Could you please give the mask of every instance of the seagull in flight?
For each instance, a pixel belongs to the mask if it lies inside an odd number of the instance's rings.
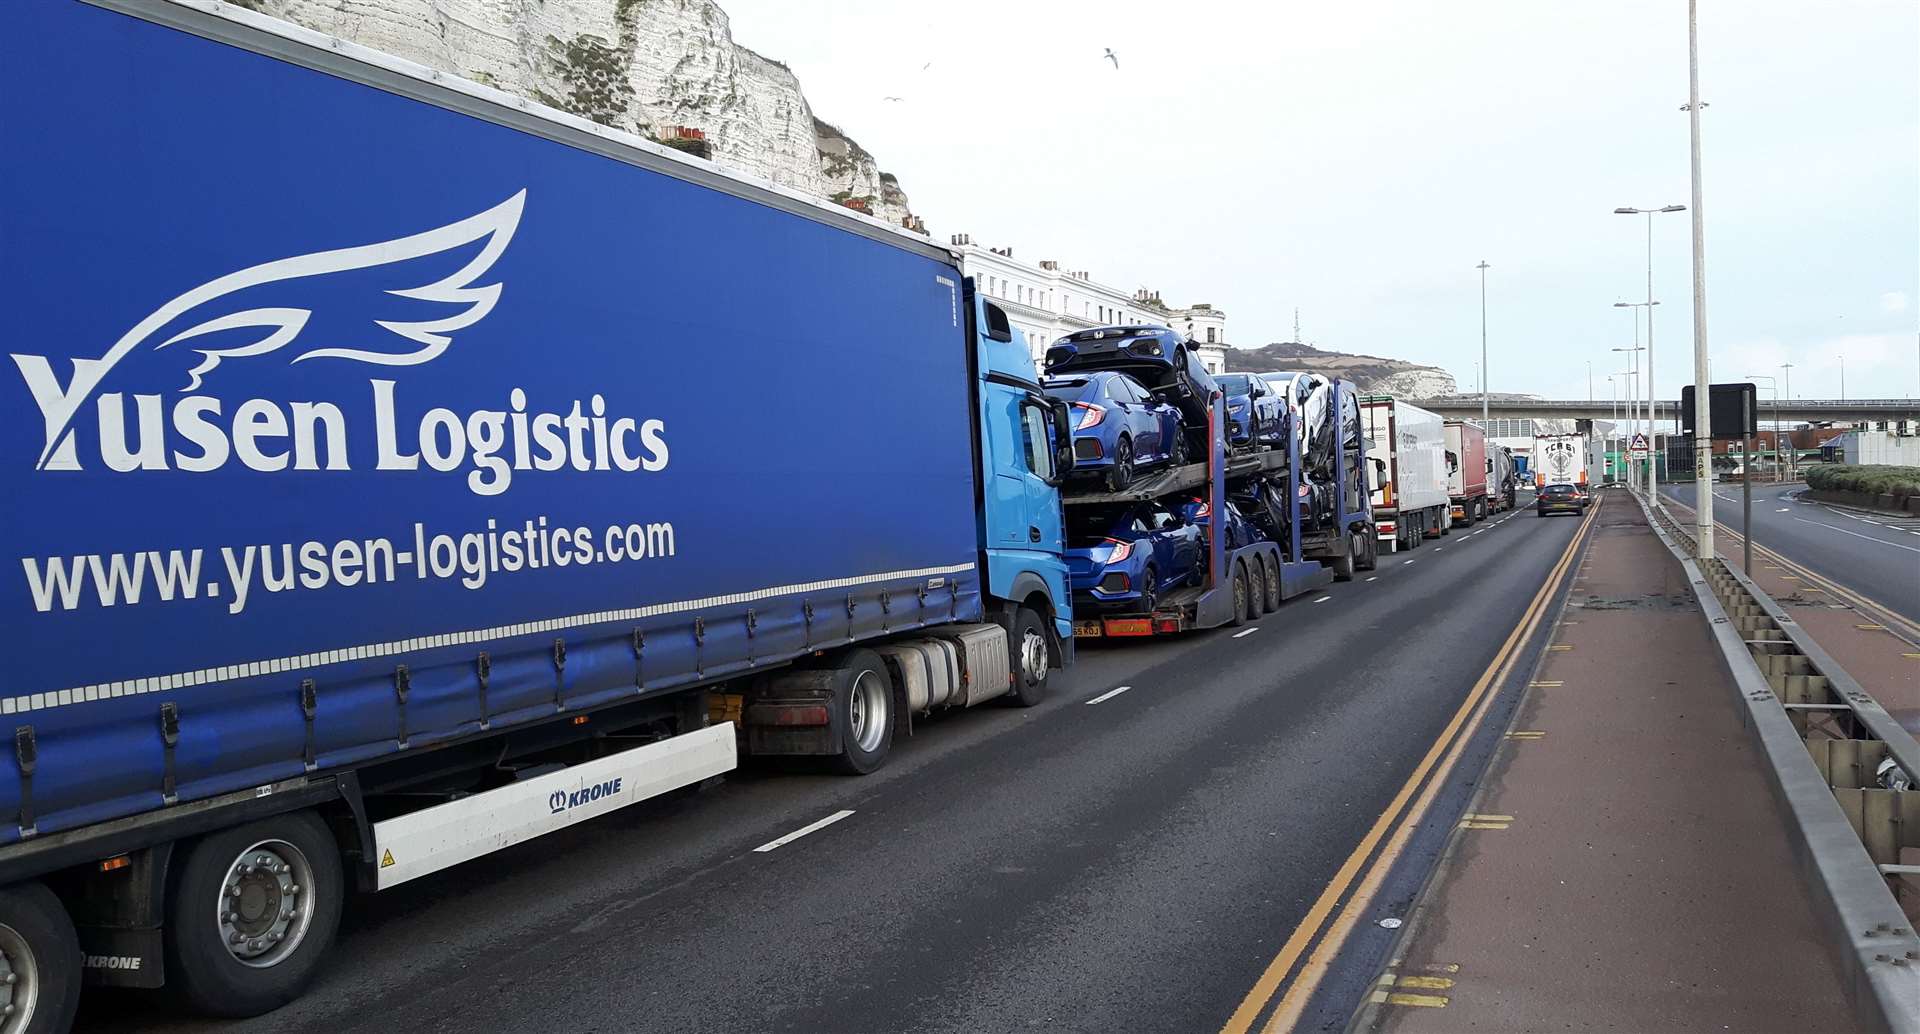
[[[885,96],[882,101],[889,102],[900,102],[904,101],[904,98],[899,96]]]
[[[1120,66],[1117,56],[1110,48],[1106,48],[1103,57],[1112,62],[1115,69],[1118,70]]]
[[[923,64],[922,70],[923,72],[931,68],[932,61]]]

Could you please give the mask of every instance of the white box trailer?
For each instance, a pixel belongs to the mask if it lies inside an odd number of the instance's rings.
[[[1533,468],[1536,489],[1557,484],[1571,484],[1584,493],[1590,490],[1590,472],[1595,466],[1591,444],[1587,435],[1575,434],[1536,435],[1534,447]]]
[[[1387,395],[1373,395],[1360,398],[1361,414],[1376,475],[1372,501],[1377,538],[1388,552],[1417,547],[1425,538],[1443,535],[1450,528],[1448,475],[1444,417]]]

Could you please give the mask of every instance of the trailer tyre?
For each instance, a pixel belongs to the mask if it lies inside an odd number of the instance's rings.
[[[217,1016],[250,1017],[276,1009],[297,997],[312,979],[337,931],[345,887],[338,845],[325,823],[309,810],[274,817],[208,835],[189,846],[170,892],[165,941],[170,989],[197,1011]]]
[[[28,882],[0,889],[0,1007],[4,1007],[4,1030],[11,1034],[64,1034],[72,1028],[80,995],[81,954],[74,927],[58,898],[40,882]]]
[[[1235,563],[1231,584],[1232,602],[1232,618],[1230,624],[1235,627],[1243,626],[1249,621],[1250,587],[1247,572],[1243,563]]]
[[[1044,621],[1039,614],[1022,606],[1015,611],[1010,641],[1013,679],[1008,701],[1017,707],[1034,707],[1045,699],[1051,664],[1051,646]],[[1154,576],[1149,568],[1149,581]]]
[[[1344,538],[1342,554],[1333,559],[1332,564],[1335,580],[1344,582],[1353,580],[1356,565],[1354,553],[1353,537],[1350,533],[1342,537]]]
[[[1282,599],[1282,586],[1278,563],[1270,557],[1263,560],[1262,565],[1265,577],[1265,609],[1269,612],[1277,611]]]

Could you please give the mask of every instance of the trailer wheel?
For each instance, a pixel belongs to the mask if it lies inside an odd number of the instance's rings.
[[[1042,618],[1032,609],[1021,607],[1015,612],[1010,643],[1013,665],[1013,681],[1008,701],[1016,706],[1029,707],[1037,705],[1045,698],[1051,663],[1051,647]]]
[[[1173,441],[1170,451],[1170,466],[1175,468],[1186,465],[1190,458],[1190,452],[1184,428],[1177,428],[1173,436]]]
[[[1282,599],[1282,587],[1278,563],[1271,558],[1266,558],[1262,562],[1265,578],[1265,609],[1269,612],[1277,611]]]
[[[298,997],[314,975],[337,931],[345,885],[338,845],[325,823],[309,810],[277,816],[208,835],[189,847],[170,893],[165,939],[170,988],[198,1012],[231,1017],[255,1016],[275,1009]]]
[[[1249,621],[1256,620],[1273,608],[1266,603],[1266,566],[1264,558],[1257,556],[1248,563],[1248,602],[1247,615]]]
[[[40,882],[28,882],[0,889],[0,1029],[9,1034],[65,1034],[73,1025],[80,994],[81,954],[73,924],[56,896]]]
[[[872,650],[858,649],[847,653],[836,667],[831,687],[834,724],[842,731],[840,753],[832,758],[833,767],[844,774],[865,775],[879,768],[888,754],[895,729],[893,685],[883,661]]]
[[[1250,593],[1247,572],[1243,563],[1235,563],[1231,584],[1232,602],[1232,617],[1230,624],[1235,627],[1245,625],[1248,621],[1249,599]]]
[[[1479,521],[1484,520],[1489,514],[1488,503],[1485,497],[1476,499],[1474,509],[1474,520]]]

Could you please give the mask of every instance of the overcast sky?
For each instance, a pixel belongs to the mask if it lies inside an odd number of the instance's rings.
[[[1606,351],[1634,342],[1634,313],[1611,304],[1645,299],[1645,220],[1611,210],[1689,202],[1684,0],[1307,3],[1303,0],[975,0],[957,5],[900,0],[723,0],[737,41],[793,66],[819,116],[840,125],[897,175],[938,238],[961,231],[1027,259],[1057,258],[1121,289],[1151,286],[1176,305],[1203,300],[1227,309],[1234,344],[1290,340],[1295,306],[1310,343],[1440,365],[1470,388],[1479,354],[1479,260],[1489,261],[1491,389],[1585,397],[1589,360],[1597,398],[1628,357]],[[1794,397],[1837,397],[1844,353],[1848,397],[1920,396],[1920,11],[1913,0],[1705,0],[1701,25],[1709,327],[1716,381],[1769,372],[1791,360]],[[1655,216],[1656,371],[1664,397],[1692,378],[1688,215]]]

